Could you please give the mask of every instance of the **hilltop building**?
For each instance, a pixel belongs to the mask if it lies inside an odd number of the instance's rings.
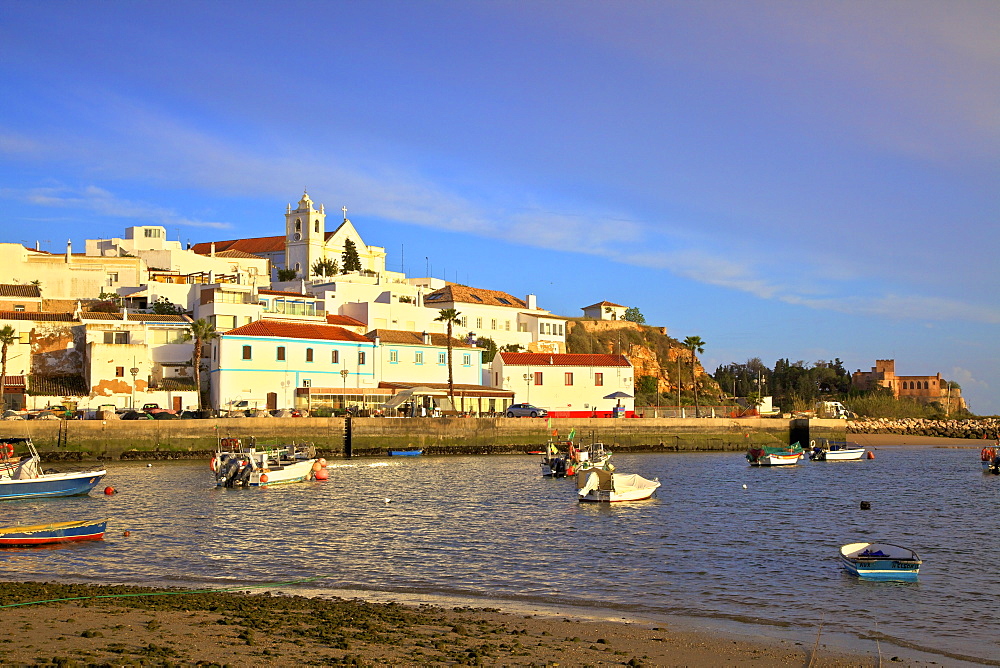
[[[603,301],[583,308],[584,317],[599,320],[624,320],[625,312],[627,307],[607,301]]]
[[[950,411],[960,410],[966,407],[960,388],[952,387],[942,378],[940,372],[933,376],[897,376],[895,372],[895,361],[890,360],[876,360],[876,365],[867,372],[857,371],[852,374],[852,385],[859,390],[869,390],[877,386],[888,388],[895,398],[909,397],[923,404],[937,402]]]

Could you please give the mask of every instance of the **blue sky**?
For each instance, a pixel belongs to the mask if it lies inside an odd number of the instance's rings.
[[[897,374],[941,375],[960,384],[975,413],[1000,414],[1000,2],[669,2],[30,2],[0,0],[0,239],[62,252],[66,240],[118,236],[130,225],[163,224],[171,238],[196,241],[282,234],[285,203],[298,201],[303,189],[334,213],[343,206],[367,243],[386,247],[389,267],[522,295],[537,293],[540,306],[569,317],[601,299],[639,308],[650,324],[666,326],[673,337],[702,336],[706,369],[749,359],[843,360],[849,370],[867,370],[880,358],[895,358]]]

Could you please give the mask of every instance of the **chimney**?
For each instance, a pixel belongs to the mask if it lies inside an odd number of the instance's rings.
[[[537,296],[529,294],[525,299],[527,309],[533,310],[537,309]]]
[[[215,241],[211,242],[210,251],[210,257],[215,257],[216,253],[216,246]]]
[[[40,251],[40,242],[37,240],[36,239],[35,245],[35,249],[36,251]]]
[[[72,253],[71,240],[68,239],[67,242],[65,260],[66,263],[70,263],[72,259],[71,257]]]
[[[123,306],[122,311],[122,320],[127,322],[128,318],[127,307]]]
[[[431,335],[424,331],[422,334],[423,344],[426,345],[431,345]]]

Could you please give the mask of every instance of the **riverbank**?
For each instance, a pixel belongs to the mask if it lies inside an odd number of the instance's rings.
[[[824,645],[821,627],[817,627],[817,642],[795,642],[756,636],[751,638],[649,625],[506,613],[494,608],[448,608],[257,593],[190,592],[141,588],[6,582],[0,595],[0,623],[12,633],[0,646],[0,663],[20,665],[39,663],[72,664],[155,664],[270,665],[275,666],[349,664],[370,666],[471,664],[517,666],[568,665],[694,666],[874,666],[881,663],[874,642],[871,655],[841,653]]]
[[[935,436],[898,434],[853,433],[848,435],[848,440],[867,447],[916,446],[929,446],[959,448],[979,449],[988,445],[993,445],[996,441],[971,438],[959,438]]]

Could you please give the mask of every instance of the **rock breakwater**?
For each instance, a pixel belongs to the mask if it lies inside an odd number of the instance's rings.
[[[936,420],[920,418],[865,418],[849,421],[847,427],[847,433],[893,434],[974,439],[1000,439],[1000,419],[993,418],[978,420]]]

